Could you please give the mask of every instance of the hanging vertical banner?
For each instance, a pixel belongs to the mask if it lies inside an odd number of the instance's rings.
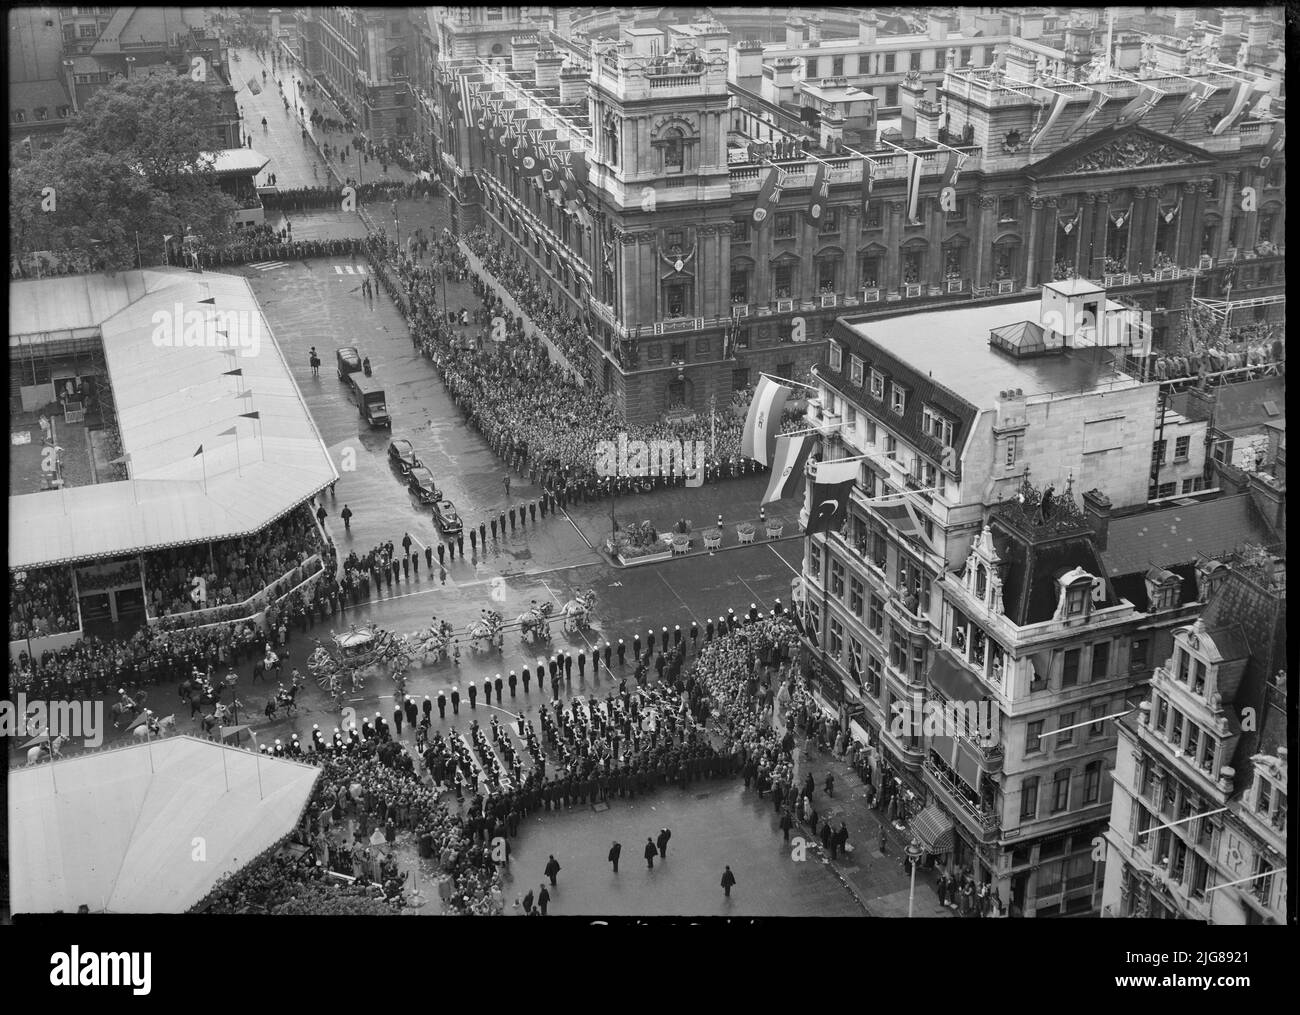
[[[829,194],[829,186],[826,180],[826,165],[818,162],[808,206],[805,213],[805,218],[809,225],[819,226],[823,220]]]
[[[949,156],[941,183],[940,196],[940,208],[945,212],[957,211],[957,195],[956,186],[960,172],[967,160],[967,156],[953,151]]]
[[[775,166],[770,168],[759,190],[752,216],[754,224],[761,227],[769,219],[781,197],[781,189],[777,181],[782,172]]]
[[[1071,234],[1073,230],[1079,223],[1081,216],[1081,209],[1071,214],[1067,212],[1058,215],[1058,225],[1067,236]]]
[[[906,199],[907,219],[908,224],[917,224],[922,170],[922,158],[919,154],[908,152],[907,157],[907,195]]]
[[[467,123],[472,122],[472,94],[468,77],[463,73],[458,76],[459,101],[461,117]]]
[[[1138,122],[1157,105],[1161,97],[1161,92],[1144,85],[1139,87],[1139,93],[1121,111],[1119,116],[1113,126],[1118,129],[1130,126]]]
[[[1182,201],[1181,196],[1177,202],[1161,203],[1158,208],[1158,213],[1165,224],[1170,224],[1177,215],[1181,209]]]
[[[871,159],[864,157],[863,162],[862,187],[861,200],[863,216],[869,207],[874,185],[876,170],[876,163]]]
[[[1267,170],[1273,159],[1279,157],[1284,150],[1285,140],[1285,121],[1277,120],[1273,125],[1269,139],[1261,156],[1258,165],[1260,170]]]
[[[1252,85],[1247,82],[1237,82],[1229,93],[1229,99],[1226,113],[1211,130],[1211,134],[1216,136],[1221,134],[1240,119],[1244,114],[1252,94]]]
[[[1103,92],[1094,90],[1084,113],[1066,129],[1061,138],[1062,143],[1069,140],[1092,121],[1108,100],[1108,96]]]
[[[1042,126],[1029,141],[1029,150],[1032,151],[1039,142],[1044,139],[1060,117],[1069,102],[1069,97],[1063,93],[1055,96],[1051,110]]]
[[[1215,92],[1215,86],[1207,85],[1195,87],[1185,97],[1176,111],[1171,129],[1175,129],[1179,127],[1200,108]]]
[[[1130,217],[1132,207],[1131,206],[1109,212],[1109,218],[1112,224],[1118,229],[1122,229]]]

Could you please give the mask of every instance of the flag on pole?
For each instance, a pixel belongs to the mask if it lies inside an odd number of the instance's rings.
[[[862,683],[857,663],[857,654],[850,649],[850,676],[856,686],[860,689],[862,687]]]
[[[1054,126],[1069,102],[1069,96],[1064,94],[1056,94],[1051,110],[1042,126],[1029,141],[1029,150],[1032,151],[1037,144],[1046,137],[1048,133]]]
[[[1206,84],[1202,87],[1194,87],[1184,98],[1175,113],[1171,129],[1175,129],[1180,126],[1193,114],[1213,95],[1216,90],[1214,86]]]
[[[907,197],[906,201],[907,221],[910,225],[918,223],[918,212],[922,172],[922,159],[920,155],[912,152],[907,152]]]
[[[1273,159],[1280,156],[1284,150],[1285,140],[1285,122],[1281,120],[1276,120],[1273,125],[1268,142],[1258,163],[1260,171],[1267,170]]]
[[[762,227],[775,209],[781,197],[781,189],[779,185],[779,178],[782,172],[774,166],[769,169],[766,177],[760,187],[752,215],[752,219],[755,225]]]
[[[204,450],[203,446],[201,443],[198,448],[192,457],[196,457],[203,454]]]
[[[759,381],[749,408],[742,436],[741,454],[765,465],[770,463],[774,451],[776,432],[786,402],[793,390],[762,375]]]
[[[870,204],[875,179],[876,165],[871,159],[864,157],[863,162],[861,201],[863,215],[865,215]]]
[[[1079,118],[1067,127],[1060,140],[1064,142],[1068,141],[1077,133],[1091,122],[1108,100],[1108,96],[1103,92],[1094,90],[1086,108]]]
[[[855,461],[822,462],[818,463],[813,487],[807,532],[810,535],[820,532],[837,531],[842,527],[847,517],[847,509],[852,489],[858,476],[860,462]]]
[[[223,376],[242,376],[242,368],[237,368],[229,371],[223,372]]]
[[[818,162],[808,206],[805,213],[805,218],[808,223],[815,226],[819,225],[823,219],[827,201],[829,196],[829,186],[826,180],[826,165]]]
[[[957,194],[956,187],[960,172],[967,160],[967,156],[957,152],[951,152],[948,157],[947,164],[941,181],[940,198],[940,208],[945,211],[957,211]]]
[[[240,414],[241,418],[247,418],[256,420],[260,420],[260,411],[252,411],[252,412]]]
[[[1124,128],[1137,123],[1158,104],[1161,97],[1161,92],[1144,85],[1139,87],[1139,93],[1121,111],[1113,127],[1117,129]]]
[[[873,501],[871,506],[900,535],[930,544],[930,539],[926,536],[924,527],[916,513],[910,497],[905,497],[899,500],[881,504]]]
[[[220,433],[216,436],[237,436],[238,431],[236,427],[232,427],[227,430]]]
[[[1244,115],[1252,95],[1252,83],[1239,81],[1233,87],[1229,94],[1228,105],[1224,115],[1211,130],[1211,134],[1215,136],[1219,135],[1232,126]]]
[[[760,505],[764,505],[796,495],[802,482],[805,466],[814,446],[813,438],[805,433],[792,436],[784,435],[778,436],[768,485]]]

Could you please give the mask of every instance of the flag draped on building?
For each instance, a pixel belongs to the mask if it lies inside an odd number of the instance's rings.
[[[1217,136],[1236,124],[1254,104],[1267,93],[1255,92],[1253,82],[1237,82],[1229,93],[1228,105],[1224,115],[1211,130],[1211,134]]]
[[[950,152],[941,182],[940,195],[940,207],[945,211],[957,211],[957,196],[956,187],[960,173],[967,160],[967,156],[957,152]]]
[[[1103,92],[1094,90],[1091,96],[1087,107],[1080,117],[1069,125],[1061,136],[1061,143],[1068,141],[1076,134],[1091,122],[1108,100],[1108,96]]]
[[[824,163],[818,163],[805,217],[808,223],[815,226],[819,226],[823,219],[829,194],[829,186],[826,180],[826,167]]]
[[[873,509],[900,535],[930,544],[929,540],[909,496],[905,498],[885,503],[872,503]]]
[[[1054,99],[1051,110],[1042,126],[1029,141],[1029,150],[1032,151],[1038,143],[1044,139],[1060,117],[1069,102],[1069,96],[1062,94],[1057,94]]]
[[[1285,140],[1285,122],[1281,120],[1276,120],[1273,125],[1269,138],[1258,164],[1260,170],[1267,170],[1273,159],[1279,157],[1284,150]]]
[[[769,170],[759,189],[752,215],[752,219],[755,225],[762,227],[771,216],[780,200],[781,190],[779,183],[781,172],[778,167],[772,166]]]
[[[776,435],[787,399],[792,393],[792,389],[763,376],[759,380],[749,408],[742,436],[741,455],[766,465],[771,462],[775,448]]]
[[[876,167],[875,161],[864,157],[863,163],[861,201],[863,214],[865,215],[869,207],[874,186]]]
[[[907,222],[911,224],[917,224],[922,172],[922,156],[908,151],[907,156],[907,177],[906,208]]]
[[[794,436],[782,435],[776,439],[776,449],[772,461],[769,482],[761,503],[765,505],[797,494],[802,483],[805,465],[814,447],[814,442],[811,435],[799,434]]]
[[[1131,206],[1113,210],[1109,212],[1109,218],[1112,224],[1118,229],[1122,229],[1129,219],[1131,210]]]
[[[1158,213],[1163,221],[1167,224],[1171,223],[1181,209],[1182,201],[1180,197],[1177,201],[1165,202],[1159,205]]]
[[[847,517],[847,509],[851,493],[859,472],[860,462],[856,461],[818,462],[810,504],[807,533],[811,535],[820,532],[839,531]]]
[[[1170,129],[1175,129],[1179,127],[1199,109],[1213,95],[1216,90],[1214,86],[1206,84],[1201,86],[1194,87],[1184,98],[1177,109]]]
[[[1081,217],[1081,209],[1077,209],[1073,212],[1063,212],[1058,214],[1058,224],[1068,237],[1077,226]]]
[[[1117,130],[1137,123],[1158,104],[1162,96],[1160,92],[1142,84],[1136,97],[1124,106],[1113,126]]]

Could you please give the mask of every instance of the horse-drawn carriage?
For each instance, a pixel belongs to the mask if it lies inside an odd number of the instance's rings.
[[[413,633],[407,637],[413,656],[419,655],[421,662],[425,662],[431,654],[436,662],[445,659],[454,634],[454,629],[452,623],[445,621],[431,623],[429,627]]]
[[[543,602],[539,604],[536,599],[530,602],[530,609],[519,616],[517,620],[523,640],[529,643],[549,641],[551,637],[550,630],[550,617],[553,608],[551,602]]]
[[[591,618],[597,598],[594,589],[589,589],[584,592],[580,592],[563,606],[564,619],[563,624],[563,630],[567,633],[591,629]]]
[[[330,636],[331,646],[327,647],[317,638],[316,646],[308,660],[309,670],[320,686],[329,692],[340,706],[348,693],[358,692],[363,688],[366,671],[375,668],[386,668],[401,689],[413,655],[412,648],[407,639],[370,624],[359,627],[353,625],[349,631],[339,634],[332,631]]]
[[[494,647],[500,648],[503,639],[504,621],[502,616],[498,611],[484,609],[479,619],[470,624],[467,631],[471,646],[475,650],[489,650]]]

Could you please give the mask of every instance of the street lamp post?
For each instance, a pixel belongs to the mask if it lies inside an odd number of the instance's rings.
[[[906,856],[911,866],[910,878],[908,917],[912,919],[913,913],[916,871],[918,863],[924,852],[917,839],[913,838],[906,849]]]

